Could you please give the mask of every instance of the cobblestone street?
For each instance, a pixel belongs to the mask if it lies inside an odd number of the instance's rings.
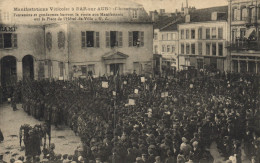
[[[4,140],[0,145],[0,152],[5,154],[4,155],[4,160],[8,162],[9,161],[11,157],[16,158],[17,158],[22,155],[24,156],[26,152],[20,150],[21,148],[19,144],[19,130],[21,125],[26,124],[33,126],[36,124],[42,124],[43,122],[44,121],[39,121],[28,115],[23,110],[21,105],[18,105],[18,110],[14,112],[9,104],[4,104],[0,106],[0,128],[2,131],[4,136]],[[75,149],[80,146],[81,146],[81,142],[79,137],[75,135],[73,131],[69,128],[64,126],[57,128],[54,127],[56,126],[52,126],[51,136],[52,136],[51,142],[55,144],[55,153],[66,154],[73,154]],[[22,142],[22,146],[24,145]]]

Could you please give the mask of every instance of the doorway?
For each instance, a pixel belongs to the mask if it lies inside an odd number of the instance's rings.
[[[123,64],[110,64],[110,74],[112,75],[116,75],[117,74],[121,75],[123,71]]]
[[[33,80],[34,78],[34,64],[33,57],[30,55],[25,55],[27,56],[23,57],[22,61],[23,69],[23,79],[29,79]]]

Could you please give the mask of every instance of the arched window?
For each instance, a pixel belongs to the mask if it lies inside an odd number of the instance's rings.
[[[246,7],[247,6],[242,6],[241,9],[241,20],[245,20],[243,21],[247,20],[248,15],[248,11]]]
[[[65,36],[64,32],[60,31],[59,33],[58,31],[58,46],[59,50],[60,48],[64,48],[65,46]]]
[[[232,21],[236,21],[237,20],[237,16],[238,10],[237,12],[237,7],[233,7],[232,10]]]
[[[52,36],[50,32],[49,31],[46,35],[46,46],[49,51],[51,50],[52,46]]]

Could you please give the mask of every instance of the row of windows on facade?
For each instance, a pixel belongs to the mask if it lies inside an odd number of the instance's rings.
[[[1,49],[6,48],[17,48],[17,34],[15,33],[0,33],[0,47]]]
[[[181,39],[195,39],[196,37],[196,32],[197,34],[197,38],[200,39],[223,39],[223,28],[221,27],[219,28],[214,27],[210,28],[206,28],[205,33],[205,38],[203,38],[203,28],[199,28],[197,31],[194,29],[188,29],[184,30],[183,28],[181,31]]]
[[[82,48],[95,47],[100,47],[100,34],[99,32],[91,31],[82,31],[81,34],[81,44]],[[105,38],[106,43],[106,47],[122,47],[123,45],[123,32],[119,31],[106,31],[106,40]],[[134,46],[138,46],[136,47],[142,46],[140,47],[144,46],[144,32],[142,31],[129,31],[128,34],[128,45],[129,47]]]
[[[235,7],[233,7],[232,12],[232,21],[244,21],[249,19],[247,18],[256,19],[258,17],[259,20],[260,18],[260,7],[253,6],[252,8],[251,8],[244,6],[239,7],[241,8]]]
[[[81,72],[83,76],[92,75],[96,74],[95,73],[95,66],[94,64],[91,64],[87,65],[81,65],[80,68]],[[48,67],[48,71],[51,72],[52,63],[51,61],[47,61],[44,63],[40,63],[39,66],[39,74],[41,74],[41,78],[45,77],[44,76],[44,66],[47,66]],[[62,77],[64,76],[65,67],[64,62],[59,62],[59,76]],[[51,76],[50,73],[49,75]]]
[[[246,30],[247,32],[246,28],[241,28],[239,29],[233,29],[232,32],[232,40],[231,40],[233,43],[236,42],[237,37],[238,38],[242,39],[240,40],[246,39]],[[239,30],[239,34],[238,32]],[[257,39],[256,37],[255,39]]]
[[[165,33],[161,35],[161,40],[176,40],[176,35],[173,33]],[[154,33],[154,40],[158,40],[158,33]]]
[[[162,52],[173,53],[175,53],[175,46],[173,45],[162,45]],[[154,49],[155,54],[158,54],[158,46],[156,45],[155,44]]]
[[[224,48],[223,47],[223,43],[218,43],[218,55],[217,54],[217,43],[206,43],[206,48],[204,54],[203,51],[203,45],[202,43],[198,43],[198,55],[204,55],[202,54],[208,55],[217,56],[223,56],[223,52]],[[191,54],[195,55],[196,53],[196,45],[194,44],[181,44],[181,54]],[[186,51],[184,50],[186,49]],[[186,48],[185,47],[186,45]]]

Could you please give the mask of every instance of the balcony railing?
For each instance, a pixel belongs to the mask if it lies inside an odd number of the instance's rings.
[[[227,47],[229,50],[234,51],[247,51],[251,50],[256,51],[260,51],[260,42],[256,41],[238,41],[240,42],[233,43],[229,43]]]

